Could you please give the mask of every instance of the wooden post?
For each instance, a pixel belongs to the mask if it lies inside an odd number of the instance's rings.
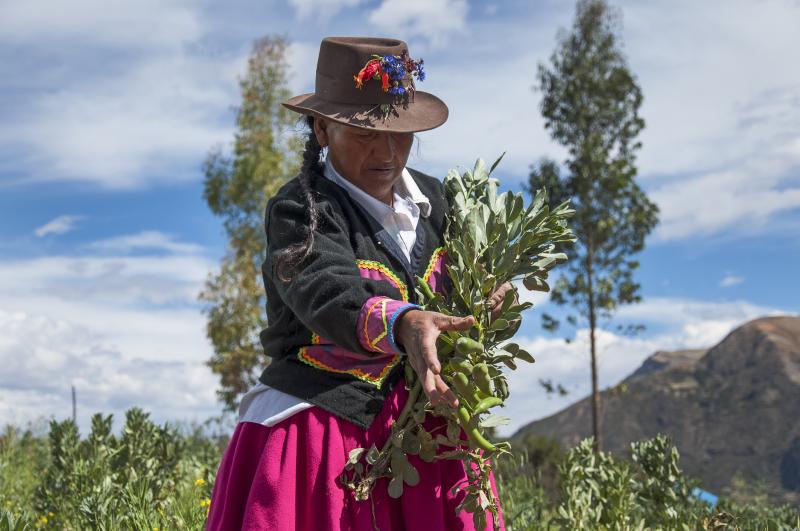
[[[75,386],[73,385],[71,386],[72,402],[72,416],[73,422],[77,424],[76,405],[76,393]]]

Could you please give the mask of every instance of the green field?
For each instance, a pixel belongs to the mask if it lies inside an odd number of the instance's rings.
[[[32,529],[110,530],[127,529],[144,530],[203,529],[216,469],[226,442],[224,435],[211,434],[208,426],[182,427],[154,424],[142,410],[131,409],[119,434],[112,430],[112,417],[95,415],[89,435],[81,438],[73,421],[51,422],[48,434],[7,426],[0,436],[0,531]],[[800,530],[800,511],[796,508],[722,499],[714,509],[690,496],[696,483],[680,474],[677,451],[665,437],[634,443],[629,460],[604,454],[593,455],[589,439],[566,453],[554,442],[537,436],[515,442],[516,458],[497,462],[497,482],[508,530],[545,529],[629,530],[641,529],[717,529]]]

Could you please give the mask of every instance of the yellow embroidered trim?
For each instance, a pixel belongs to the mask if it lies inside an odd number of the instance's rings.
[[[432,274],[436,264],[440,256],[446,253],[445,247],[440,247],[435,249],[432,255],[423,278],[426,283],[428,282]]]
[[[358,267],[377,271],[385,275],[388,279],[401,293],[401,300],[408,303],[408,291],[405,284],[397,274],[396,274],[385,265],[375,261],[358,259],[356,262]]]

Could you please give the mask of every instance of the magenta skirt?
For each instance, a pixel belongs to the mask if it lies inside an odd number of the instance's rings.
[[[357,447],[369,448],[373,444],[381,448],[389,436],[392,420],[399,416],[408,396],[402,380],[395,387],[371,426],[366,431],[317,407],[304,410],[271,427],[245,421],[238,424],[221,462],[213,490],[207,525],[207,530],[374,530],[372,510],[370,501],[356,501],[350,492],[339,485],[337,478],[343,471],[350,450]],[[465,496],[462,490],[452,495],[451,488],[467,480],[462,461],[449,460],[427,463],[415,456],[409,456],[409,461],[419,470],[421,481],[414,487],[405,486],[403,496],[395,500],[388,495],[386,478],[378,482],[372,494],[375,522],[381,531],[414,530],[440,531],[449,530],[473,530],[472,515],[465,512],[456,515],[456,508]],[[491,513],[487,512],[487,529],[493,529]],[[496,486],[492,477],[491,484],[496,496]],[[501,517],[499,526],[504,529]]]

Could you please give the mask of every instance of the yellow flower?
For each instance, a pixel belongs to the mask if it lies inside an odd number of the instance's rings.
[[[206,482],[201,478],[199,478],[195,481],[195,485],[199,487],[200,487],[204,486]]]
[[[200,507],[202,508],[206,508],[210,506],[210,500],[208,497],[200,502]]]
[[[38,523],[41,525],[45,525],[48,523],[48,519],[47,516],[43,515],[42,514],[38,520]]]

